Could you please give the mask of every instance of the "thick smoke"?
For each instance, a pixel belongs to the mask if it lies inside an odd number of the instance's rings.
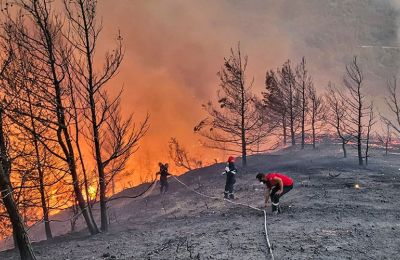
[[[347,1],[293,0],[272,1],[258,0],[251,1],[211,0],[202,1],[104,0],[99,3],[100,13],[103,17],[104,31],[101,49],[106,49],[114,44],[117,31],[121,30],[126,50],[125,60],[118,78],[113,83],[116,89],[124,85],[124,109],[135,113],[138,118],[148,111],[151,115],[151,129],[138,154],[139,161],[142,154],[150,154],[156,163],[167,158],[167,142],[171,136],[175,136],[185,144],[189,149],[197,146],[197,138],[192,132],[193,126],[205,116],[201,109],[201,104],[213,98],[218,86],[216,74],[223,62],[223,57],[229,55],[229,49],[240,41],[243,51],[249,55],[249,77],[255,77],[255,92],[259,93],[263,90],[265,69],[275,68],[289,58],[297,62],[302,56],[306,56],[317,87],[322,90],[330,79],[341,85],[344,71],[344,64],[352,59],[352,55],[358,55],[366,72],[369,90],[373,95],[381,92],[387,78],[398,71],[399,52],[393,49],[371,48],[360,48],[364,45],[381,46],[398,45],[398,13],[394,6],[399,7],[399,1],[385,1],[371,0],[363,1],[351,0]],[[210,158],[220,155],[215,153],[207,153]],[[195,149],[200,157],[206,157],[201,151]]]
[[[397,20],[396,18],[397,24],[397,35],[398,43],[400,43],[400,14],[399,16],[400,12],[400,0],[390,0],[391,3],[394,9],[396,10],[397,14]],[[400,46],[400,44],[396,45],[399,46]]]

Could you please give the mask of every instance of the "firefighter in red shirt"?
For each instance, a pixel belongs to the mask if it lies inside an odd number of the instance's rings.
[[[272,212],[275,214],[282,212],[279,205],[279,199],[293,188],[293,180],[289,177],[283,174],[277,173],[270,173],[266,174],[258,173],[256,177],[260,182],[264,183],[267,187],[265,198],[265,205],[267,206],[268,201],[271,196],[272,208]]]

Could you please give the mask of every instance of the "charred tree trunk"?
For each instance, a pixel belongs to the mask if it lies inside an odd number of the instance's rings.
[[[92,206],[89,191],[89,186],[88,182],[89,182],[83,157],[82,152],[80,147],[79,138],[79,133],[78,126],[77,117],[75,117],[76,121],[75,123],[76,131],[76,135],[75,139],[77,150],[81,164],[82,169],[84,186],[85,190],[86,198],[87,210],[89,215],[91,219],[94,219],[92,211]],[[76,114],[76,109],[75,104],[73,104],[75,112]]]
[[[346,144],[348,143],[351,137],[348,132],[346,128],[348,120],[346,112],[347,108],[347,104],[342,96],[340,95],[338,90],[329,82],[328,89],[327,102],[331,112],[332,118],[327,120],[336,130],[338,138],[341,139],[344,158],[347,158]]]
[[[301,111],[301,149],[304,149],[305,145],[305,125],[307,110],[308,110],[307,106],[308,96],[306,92],[311,87],[312,83],[311,77],[309,75],[306,66],[306,61],[305,57],[303,57],[299,65],[297,66],[296,71],[296,76],[297,80],[296,80],[301,97],[301,103],[300,107]]]
[[[90,233],[93,235],[99,233],[98,228],[93,218],[89,213],[88,207],[90,206],[85,202],[80,186],[78,176],[76,169],[76,164],[73,152],[69,153],[69,151],[72,151],[72,144],[70,139],[67,139],[66,145],[62,143],[62,148],[66,154],[68,158],[67,159],[68,166],[70,171],[73,183],[73,187],[74,191],[77,201]],[[58,136],[59,140],[62,139],[61,132]],[[69,137],[69,135],[65,133],[68,130],[63,130],[65,136],[66,135]]]
[[[0,186],[2,198],[11,222],[12,224],[14,240],[19,250],[20,256],[22,260],[36,260],[36,258],[24,226],[23,221],[20,215],[16,204],[14,200],[13,194],[13,190],[11,184],[9,180],[9,161],[6,154],[6,147],[3,129],[3,112],[1,107],[0,110],[0,146],[1,150],[0,171]]]
[[[30,96],[30,93],[28,92],[29,109],[31,125],[32,134],[32,138],[35,150],[36,164],[37,169],[39,177],[39,188],[41,204],[43,214],[43,218],[45,227],[45,231],[47,240],[49,240],[53,238],[50,225],[49,216],[49,210],[47,205],[47,201],[45,191],[44,174],[42,164],[40,158],[40,153],[36,125],[34,119],[32,104]]]
[[[95,25],[96,1],[77,0],[74,4],[76,5],[76,9],[71,9],[66,0],[64,1],[70,20],[77,25],[79,35],[82,35],[80,39],[81,42],[76,44],[82,45],[81,52],[86,57],[83,65],[84,69],[79,72],[80,76],[84,76],[84,87],[87,95],[87,99],[90,109],[90,121],[92,136],[90,141],[93,143],[93,147],[95,158],[99,183],[100,206],[101,224],[101,231],[108,231],[109,220],[108,222],[106,190],[107,186],[105,172],[105,164],[103,160],[101,151],[102,151],[100,135],[101,120],[96,119],[99,113],[95,98],[96,93],[101,92],[101,88],[106,81],[96,86],[95,77],[95,73],[93,67],[94,52],[98,35],[100,31]],[[113,61],[109,60],[110,64],[120,64],[121,60],[117,58]],[[74,17],[74,11],[78,12],[78,18]],[[108,111],[100,111],[100,114],[104,113]],[[110,79],[113,75],[109,75]]]
[[[295,131],[294,126],[295,120],[293,99],[293,95],[292,92],[289,98],[290,106],[290,124],[291,142],[291,143],[293,147],[296,143],[295,138]]]
[[[358,110],[358,124],[357,141],[357,145],[358,153],[359,165],[361,166],[363,165],[362,146],[362,104],[361,100],[360,91],[358,93],[359,101],[360,99]]]
[[[73,183],[73,187],[77,201],[87,225],[90,233],[93,235],[99,233],[99,231],[93,217],[90,216],[87,203],[86,205],[80,186],[78,175],[77,171],[74,151],[71,139],[66,125],[65,114],[65,110],[62,104],[60,82],[55,79],[54,83],[56,97],[57,109],[57,114],[58,126],[57,135],[58,141],[66,157],[69,169],[72,179]],[[55,62],[51,63],[53,76],[56,79],[57,78],[55,66]]]
[[[80,162],[83,175],[83,179],[85,191],[87,207],[88,213],[90,217],[90,218],[94,219],[92,211],[92,206],[89,191],[89,182],[82,152],[81,150],[79,124],[79,118],[78,120],[79,115],[76,101],[72,84],[70,84],[71,94],[71,103],[74,114],[75,128],[75,146],[76,146]]]
[[[317,148],[316,147],[316,143],[317,125],[326,120],[326,108],[321,97],[318,97],[315,88],[311,85],[308,86],[309,92],[309,97],[311,112],[311,123],[312,137],[312,141],[313,149]]]
[[[100,206],[101,222],[101,231],[108,231],[108,220],[106,200],[106,184],[104,168],[103,162],[101,154],[101,150],[99,136],[99,131],[97,122],[96,109],[96,104],[94,98],[94,92],[95,92],[93,84],[93,72],[90,54],[90,49],[87,50],[88,55],[87,59],[88,61],[89,79],[88,77],[89,83],[88,81],[89,87],[89,99],[90,105],[93,140],[95,150],[95,154],[98,173],[99,179]],[[87,48],[90,48],[88,43]],[[88,37],[85,38],[89,41]]]
[[[92,119],[92,123],[95,151],[96,161],[99,179],[100,204],[101,222],[101,231],[108,231],[108,220],[106,200],[106,183],[103,162],[101,156],[99,137],[98,127],[97,126],[96,115],[95,104],[93,95],[90,96],[91,111]]]
[[[284,115],[282,120],[283,132],[283,144],[286,145],[287,143],[287,131],[286,118]]]
[[[242,166],[245,167],[247,166],[247,150],[246,143],[247,145],[246,137],[245,118],[245,89],[244,84],[245,83],[241,82],[241,96],[242,100],[241,105],[241,132],[242,152]]]
[[[0,161],[0,186],[2,190],[2,194],[4,206],[5,206],[11,222],[13,230],[14,238],[20,254],[21,260],[34,260],[36,259],[27,234],[21,217],[18,211],[18,209],[12,195],[12,189],[10,184],[6,176],[2,163]]]
[[[370,140],[371,130],[374,124],[375,124],[374,119],[374,109],[372,101],[370,105],[369,119],[367,127],[366,141],[365,158],[365,164],[368,165],[369,153],[370,144]]]
[[[49,214],[49,210],[47,206],[47,202],[45,193],[43,177],[43,173],[41,170],[39,173],[40,188],[41,202],[41,203],[43,214],[43,218],[45,227],[45,231],[47,240],[49,240],[53,238],[50,224]]]
[[[385,146],[385,156],[389,155],[388,154],[388,143],[390,142],[386,141]]]
[[[84,183],[86,198],[88,212],[92,219],[93,218],[92,207],[92,202],[90,198],[89,190],[89,186],[88,181],[89,183],[85,166],[83,162],[83,158],[79,143],[78,145],[77,143],[77,148],[79,156],[81,162],[83,175],[84,179]]]
[[[108,219],[107,208],[106,201],[107,203],[106,192],[106,181],[105,177],[104,164],[102,159],[101,150],[100,140],[99,135],[99,127],[97,121],[95,95],[95,91],[93,75],[94,75],[93,69],[92,56],[93,51],[91,49],[92,44],[89,37],[90,35],[90,27],[87,16],[88,14],[86,9],[85,11],[84,1],[78,1],[80,9],[80,14],[82,17],[85,46],[85,51],[87,66],[87,86],[91,117],[91,123],[93,138],[94,149],[99,181],[100,206],[101,224],[101,231],[108,231]]]
[[[50,59],[51,63],[50,63],[54,80],[54,84],[56,100],[57,108],[57,116],[58,126],[57,135],[58,141],[65,155],[73,183],[73,187],[78,204],[88,227],[89,231],[92,235],[99,233],[99,231],[93,217],[91,217],[88,210],[88,206],[85,202],[80,186],[79,181],[76,165],[74,150],[69,132],[68,131],[66,122],[65,117],[65,110],[62,102],[60,81],[56,80],[58,78],[56,72],[54,59]],[[49,47],[50,57],[53,57],[52,52],[52,48]]]
[[[348,158],[347,157],[346,142],[344,141],[342,141],[342,148],[344,156],[344,158]]]
[[[305,143],[305,111],[306,110],[302,109],[302,116],[301,129],[302,133],[301,140],[301,149],[304,149]],[[303,106],[305,106],[305,101],[305,97],[303,100]]]
[[[301,149],[304,149],[305,143],[305,125],[306,107],[306,88],[305,84],[306,84],[304,80],[303,79],[302,86],[302,110],[301,127]],[[303,59],[304,61],[304,58]]]
[[[315,124],[315,120],[313,116],[312,123],[312,137],[313,149],[317,148],[316,147],[316,133]]]

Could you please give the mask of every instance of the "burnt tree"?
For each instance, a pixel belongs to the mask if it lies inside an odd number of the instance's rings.
[[[328,116],[327,121],[335,130],[337,134],[341,141],[342,148],[345,159],[347,156],[346,144],[350,141],[352,137],[350,133],[349,126],[347,111],[347,103],[342,99],[342,95],[339,95],[340,91],[329,82],[328,88],[328,92],[326,96],[327,103],[328,109]]]
[[[369,115],[368,123],[366,126],[367,130],[366,131],[365,141],[366,145],[365,152],[365,164],[368,165],[369,157],[370,139],[373,125],[376,123],[375,118],[374,110],[374,106],[372,102],[371,103],[369,106]]]
[[[73,144],[72,133],[69,124],[71,120],[70,101],[70,95],[66,78],[66,67],[70,65],[67,58],[72,54],[72,50],[68,45],[63,33],[64,27],[64,23],[58,15],[52,8],[52,2],[41,0],[18,0],[14,2],[18,9],[18,16],[8,15],[6,28],[18,49],[22,49],[24,54],[28,57],[38,73],[37,77],[39,78],[38,91],[35,93],[40,100],[39,105],[48,112],[45,117],[42,116],[36,120],[53,131],[51,135],[41,136],[41,144],[53,155],[64,162],[68,167],[69,173],[72,180],[72,186],[81,211],[91,234],[95,234],[99,232],[96,224],[93,218],[89,213],[87,204],[83,196],[76,160],[76,149]],[[54,151],[49,143],[57,145],[61,152]],[[27,19],[29,19],[29,30],[27,29],[28,23]]]
[[[356,56],[354,56],[352,62],[346,66],[346,73],[344,77],[344,84],[347,90],[346,94],[341,93],[342,95],[342,99],[346,102],[347,106],[347,113],[349,117],[349,120],[354,130],[353,134],[353,138],[357,144],[357,148],[359,165],[362,166],[363,164],[362,141],[363,143],[363,131],[365,127],[363,120],[367,113],[370,107],[365,105],[365,101],[366,97],[363,93],[364,81],[364,76]]]
[[[299,122],[299,115],[301,114],[300,105],[301,102],[300,93],[298,90],[296,82],[296,76],[294,70],[292,69],[290,59],[284,63],[278,72],[280,79],[279,84],[280,82],[285,104],[287,109],[287,114],[289,125],[291,141],[291,144],[294,145],[296,144],[296,133],[298,128]]]
[[[90,127],[90,135],[84,135],[91,144],[96,164],[99,184],[101,223],[101,230],[108,231],[107,208],[107,184],[113,181],[114,176],[124,168],[126,161],[136,149],[139,141],[147,131],[147,126],[148,117],[136,128],[131,116],[124,120],[120,115],[120,94],[113,98],[107,93],[106,85],[117,73],[123,59],[122,36],[118,36],[116,47],[112,51],[107,52],[103,60],[103,69],[99,71],[94,69],[95,53],[102,26],[97,21],[97,0],[63,0],[71,30],[75,33],[68,40],[77,54],[72,56],[71,61],[72,65],[71,70],[72,78],[71,82],[81,95],[80,100],[83,108],[89,108],[82,114]]]
[[[296,69],[296,78],[295,78],[300,99],[299,106],[299,111],[301,123],[301,149],[304,149],[305,143],[305,135],[306,131],[305,127],[308,110],[308,91],[312,85],[312,79],[307,70],[306,65],[306,60],[304,56]],[[314,102],[318,101],[315,98]],[[316,106],[316,103],[312,104]],[[314,146],[315,148],[315,143]]]
[[[265,109],[266,116],[273,122],[279,122],[279,127],[282,131],[281,133],[283,141],[283,145],[286,145],[287,141],[287,108],[283,92],[281,88],[282,84],[279,83],[279,79],[277,74],[272,70],[266,71],[265,90],[266,91],[262,92],[263,98],[262,102]]]
[[[313,149],[317,148],[316,147],[316,138],[317,132],[324,126],[322,126],[324,121],[325,122],[327,117],[326,116],[327,109],[326,108],[325,102],[322,96],[319,96],[313,84],[310,84],[308,87],[309,109],[310,117],[310,122],[312,134],[312,139]]]
[[[385,150],[385,156],[389,155],[388,154],[389,146],[392,140],[392,136],[391,127],[389,123],[384,119],[382,119],[382,123],[384,124],[385,128],[386,129],[382,129],[381,133],[379,133],[377,134],[377,138],[380,144],[383,145],[383,146]]]
[[[186,149],[180,144],[176,138],[172,137],[171,138],[169,142],[169,155],[170,157],[177,167],[181,167],[189,171],[190,171],[197,168],[202,167],[202,162],[201,160],[197,160],[190,156]]]
[[[18,249],[22,260],[36,260],[36,258],[23,222],[16,203],[14,199],[14,190],[10,180],[11,162],[8,154],[8,150],[6,138],[6,134],[4,128],[4,110],[3,108],[5,100],[0,103],[0,190],[1,190],[0,194],[13,230],[13,234],[15,245]],[[0,79],[1,85],[3,85],[5,72],[10,64],[16,59],[15,55],[9,43],[2,44],[3,49],[2,51],[6,54],[2,61],[2,65],[0,73]]]
[[[400,132],[400,105],[398,97],[397,84],[397,78],[393,76],[393,80],[388,80],[387,83],[387,89],[389,93],[389,94],[385,99],[386,104],[389,109],[390,113],[391,111],[391,116],[381,116],[381,117],[387,128],[387,136],[385,142],[387,147],[388,143],[390,143],[390,128],[393,128],[396,133],[399,134]],[[386,149],[386,153],[387,155],[387,151]]]
[[[206,139],[205,146],[242,154],[242,165],[246,168],[248,152],[255,152],[260,145],[260,141],[265,139],[271,133],[271,129],[266,123],[263,117],[257,98],[252,94],[253,80],[248,81],[246,73],[248,61],[248,57],[242,55],[239,44],[236,50],[231,49],[230,57],[225,59],[223,66],[218,73],[220,81],[220,90],[217,91],[219,107],[216,107],[210,102],[202,106],[210,116],[203,120],[193,129]]]
[[[14,191],[10,181],[10,174],[11,164],[7,154],[7,148],[5,135],[3,125],[3,107],[1,104],[0,109],[0,175],[0,185],[2,200],[7,211],[11,224],[12,224],[14,240],[19,250],[20,256],[22,260],[35,260],[36,258],[30,243],[29,238],[27,233],[16,203],[13,196]]]

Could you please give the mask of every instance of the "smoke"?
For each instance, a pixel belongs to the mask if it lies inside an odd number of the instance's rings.
[[[159,161],[168,160],[167,144],[171,136],[176,137],[193,153],[205,161],[213,161],[217,157],[222,160],[220,152],[202,150],[192,130],[197,123],[206,116],[201,109],[202,104],[213,98],[218,88],[218,80],[216,74],[223,62],[223,58],[229,54],[229,49],[236,46],[240,40],[243,49],[249,56],[249,66],[254,74],[256,68],[262,68],[256,77],[258,91],[262,90],[265,67],[270,66],[276,67],[282,60],[268,54],[274,49],[280,49],[280,54],[287,56],[287,37],[284,32],[270,25],[278,22],[273,10],[275,5],[256,0],[252,5],[234,1],[141,1],[122,0],[118,1],[102,1],[99,5],[103,21],[106,39],[101,42],[100,50],[113,45],[117,29],[121,30],[126,51],[125,59],[118,78],[114,82],[116,89],[124,84],[124,111],[135,112],[138,118],[148,111],[151,116],[151,129],[141,146],[138,156],[139,161],[144,153],[150,153],[154,159],[154,166]]]
[[[255,78],[254,92],[260,93],[263,88],[266,69],[274,69],[290,57],[296,62],[306,55],[317,88],[322,90],[330,79],[340,84],[344,71],[344,64],[352,59],[352,55],[359,55],[369,81],[371,94],[381,93],[382,84],[388,76],[398,71],[399,51],[373,48],[360,48],[360,45],[385,45],[389,46],[398,44],[398,10],[400,1],[356,0],[342,1],[298,0],[267,1],[263,0],[243,1],[233,0],[177,1],[104,0],[99,2],[100,14],[103,18],[104,31],[100,49],[106,49],[114,45],[117,31],[121,30],[126,51],[125,59],[118,78],[113,81],[113,88],[118,89],[123,85],[125,91],[123,103],[125,111],[134,112],[138,119],[148,111],[151,116],[151,130],[145,139],[137,156],[138,161],[144,152],[154,158],[154,166],[159,161],[168,159],[167,144],[171,136],[177,137],[188,149],[209,160],[222,155],[220,153],[201,150],[198,146],[197,138],[192,132],[193,126],[206,115],[201,109],[201,104],[214,98],[218,85],[218,80],[216,74],[223,62],[223,58],[229,55],[229,49],[240,41],[243,52],[249,55],[248,78]]]
[[[397,24],[397,37],[399,45],[400,45],[400,15],[399,17],[400,11],[400,0],[390,0],[390,2],[394,9],[396,10],[397,14],[397,20],[396,18]]]

